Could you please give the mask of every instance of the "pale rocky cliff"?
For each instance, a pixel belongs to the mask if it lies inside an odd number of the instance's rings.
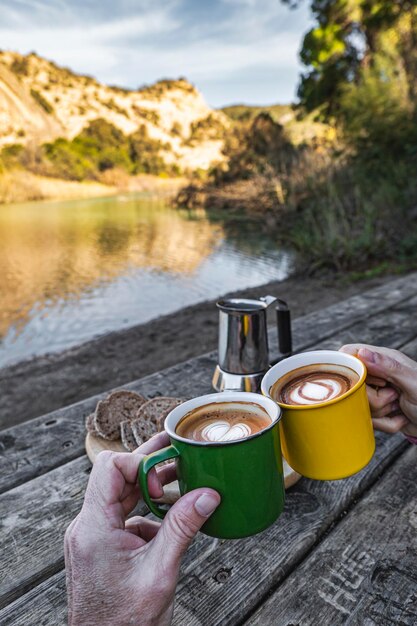
[[[198,90],[184,79],[159,81],[153,85],[133,91],[103,85],[91,77],[78,75],[34,54],[23,56],[16,52],[0,52],[0,146],[16,143],[43,143],[59,137],[73,138],[94,119],[103,118],[127,134],[133,133],[142,125],[146,126],[149,136],[166,144],[161,154],[167,163],[176,163],[183,169],[207,169],[210,165],[223,160],[222,150],[222,131],[231,123],[223,113],[212,110],[205,102]]]

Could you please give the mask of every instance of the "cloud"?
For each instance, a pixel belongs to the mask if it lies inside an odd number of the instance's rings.
[[[309,26],[310,19],[305,8],[297,12],[291,11],[277,0],[214,0],[208,4],[196,0],[169,0],[165,1],[131,0],[119,0],[118,4],[107,0],[3,0],[0,7],[0,38],[3,48],[16,49],[24,53],[34,50],[41,55],[80,72],[93,75],[104,82],[133,87],[165,77],[185,76],[198,86],[212,105],[221,105],[232,101],[273,102],[278,96],[287,101],[292,98],[300,69],[297,55],[303,33]]]

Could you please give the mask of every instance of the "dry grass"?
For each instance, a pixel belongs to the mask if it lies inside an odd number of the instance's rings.
[[[117,188],[98,183],[80,183],[38,176],[27,172],[16,170],[0,175],[0,203],[6,203],[21,202],[45,199],[66,199],[92,197],[98,196],[109,195],[117,193]]]
[[[150,175],[129,176],[121,170],[110,170],[104,173],[100,182],[81,182],[69,181],[36,175],[22,170],[15,170],[0,174],[0,204],[22,202],[47,199],[71,199],[95,197],[110,195],[114,195],[118,193],[141,192],[154,193],[159,196],[169,197],[175,195],[188,181],[184,178],[166,178]]]

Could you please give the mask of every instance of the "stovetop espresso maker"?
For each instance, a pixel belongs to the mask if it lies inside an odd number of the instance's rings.
[[[290,312],[286,302],[270,295],[256,299],[223,299],[216,302],[219,310],[219,328],[218,361],[214,374],[212,384],[217,391],[231,390],[236,391],[258,391],[263,376],[270,366],[266,311],[269,306],[276,303],[279,349],[282,357],[290,355],[292,351]]]

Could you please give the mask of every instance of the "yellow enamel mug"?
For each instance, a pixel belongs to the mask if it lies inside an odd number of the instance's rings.
[[[306,405],[290,405],[279,402],[273,398],[282,409],[283,413],[280,424],[283,455],[294,470],[306,477],[321,480],[331,480],[344,478],[354,474],[367,465],[374,454],[375,442],[365,383],[366,369],[363,363],[354,356],[340,352],[327,350],[321,350],[298,354],[281,361],[270,369],[263,378],[261,386],[262,394],[271,398],[271,389],[276,382],[288,373],[301,367],[317,364],[328,364],[330,371],[332,364],[348,367],[358,373],[359,379],[345,394],[326,402]]]

